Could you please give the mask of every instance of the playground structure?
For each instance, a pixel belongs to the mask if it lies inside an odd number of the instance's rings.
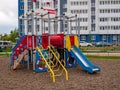
[[[92,73],[100,71],[100,67],[97,66],[91,63],[89,59],[87,59],[85,55],[80,51],[79,46],[79,40],[80,28],[79,30],[80,25],[79,20],[77,17],[77,15],[69,17],[64,14],[60,16],[50,17],[50,14],[54,14],[52,11],[51,13],[48,9],[48,12],[44,14],[38,16],[40,16],[41,17],[31,18],[37,20],[35,19],[40,18],[42,22],[44,22],[43,21],[48,23],[48,31],[47,33],[44,26],[41,22],[42,25],[41,26],[42,31],[41,35],[37,35],[37,31],[36,29],[36,34],[28,35],[21,36],[20,38],[12,50],[12,52],[10,56],[10,65],[14,71],[15,71],[20,64],[24,64],[27,65],[28,71],[30,68],[31,70],[30,65],[32,65],[34,71],[37,72],[49,72],[54,83],[57,76],[62,76],[64,72],[66,80],[68,80],[68,72],[66,68],[76,67],[78,63],[78,65],[80,65],[83,70],[89,72],[87,73]],[[72,30],[70,28],[66,30],[65,29],[65,23],[67,22],[69,26],[70,24],[71,26],[72,20],[76,22],[76,27],[79,27],[77,28],[76,29],[76,34],[72,34]],[[59,32],[58,34],[58,28],[56,24],[51,24],[54,23],[59,23],[57,22],[62,22],[63,24],[63,32]],[[54,27],[54,31],[51,35],[51,26]]]

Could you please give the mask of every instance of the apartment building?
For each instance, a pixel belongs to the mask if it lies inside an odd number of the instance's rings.
[[[68,11],[66,11],[70,14],[77,14],[79,19],[80,19],[80,31],[81,37],[80,35],[80,40],[90,42],[97,42],[101,41],[108,42],[120,42],[120,0],[69,0],[69,2],[67,4]],[[76,28],[77,27],[73,26],[72,29]]]
[[[80,39],[81,41],[94,42],[104,41],[105,42],[120,42],[120,0],[37,0],[37,2],[33,4],[33,0],[18,0],[18,17],[21,17],[23,14],[25,18],[26,16],[26,14],[32,10],[33,10],[36,12],[42,9],[40,8],[43,7],[57,9],[57,14],[58,16],[63,14],[72,15],[70,16],[77,14],[77,16],[80,22]],[[19,19],[19,34],[22,35],[32,34],[36,34],[36,30],[37,30],[39,35],[41,32],[41,22],[38,18],[37,20],[37,24],[33,23],[32,19],[29,19],[28,21],[24,19]],[[74,34],[76,31],[76,23],[72,21],[71,26],[67,25],[72,31]],[[62,22],[59,22],[58,25],[59,32],[62,32],[63,30]],[[45,24],[45,28],[47,31],[48,27],[47,24]],[[29,13],[28,17],[32,18],[32,17]]]

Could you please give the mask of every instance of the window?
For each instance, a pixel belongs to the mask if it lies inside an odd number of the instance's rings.
[[[96,40],[96,36],[91,36],[91,40]]]
[[[71,5],[73,5],[73,2],[71,2]]]
[[[36,5],[36,9],[39,9],[39,2],[37,0]]]
[[[81,40],[86,40],[86,36],[84,35],[82,35],[81,38]]]
[[[28,0],[28,2],[33,2],[30,0]]]
[[[20,2],[24,2],[24,0],[20,0]]]
[[[32,24],[32,20],[29,20],[28,23],[28,25],[31,25]]]
[[[107,36],[105,35],[103,35],[102,38],[102,40],[106,40]]]
[[[36,27],[36,31],[40,32],[38,31],[40,31],[39,28],[40,28],[38,24]]]
[[[63,4],[63,8],[67,8],[67,4]]]
[[[117,36],[115,34],[113,37],[113,40],[117,40]]]
[[[20,6],[20,10],[24,10],[24,6]]]

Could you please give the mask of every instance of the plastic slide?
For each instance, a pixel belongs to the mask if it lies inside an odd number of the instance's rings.
[[[100,71],[100,67],[99,66],[95,66],[95,65],[91,63],[93,62],[90,62],[87,58],[80,50],[80,49],[75,46],[72,48],[71,48],[70,52],[73,57],[77,60],[77,62],[81,67],[81,68],[89,73],[92,73]]]
[[[14,60],[14,64],[13,69],[15,70],[23,59],[26,54],[27,54],[27,50],[23,50],[25,51],[23,53],[19,55],[17,60]]]

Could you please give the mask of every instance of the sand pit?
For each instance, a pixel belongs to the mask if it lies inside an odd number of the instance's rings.
[[[92,75],[85,72],[81,70],[80,66],[79,65],[75,68],[73,68],[67,69],[69,73],[69,80],[67,81],[65,80],[65,76],[61,77],[57,77],[56,79],[56,83],[53,83],[51,77],[50,79],[49,73],[45,72],[46,73],[35,73],[31,70],[27,70],[26,67],[21,67],[15,71],[10,70],[9,63],[9,57],[0,57],[0,90],[120,90],[120,61],[106,60],[91,60],[94,64],[100,66],[102,70],[100,73],[94,74]]]

